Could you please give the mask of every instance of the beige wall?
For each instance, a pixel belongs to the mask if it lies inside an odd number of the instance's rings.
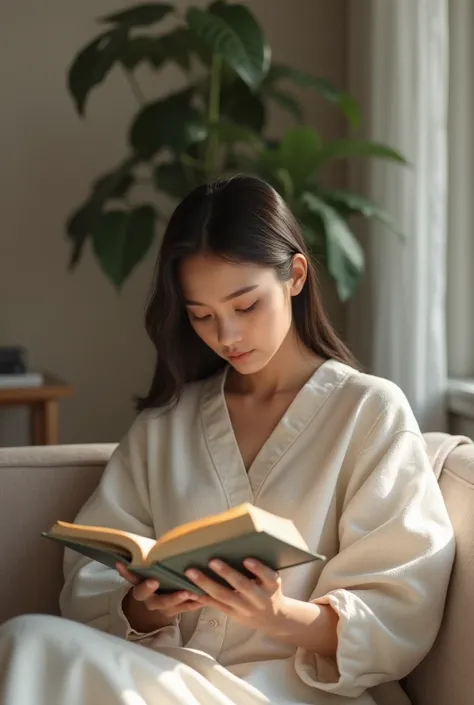
[[[61,405],[61,442],[109,441],[118,439],[133,418],[132,395],[144,391],[151,373],[153,355],[142,328],[142,313],[152,267],[151,258],[138,268],[119,296],[107,282],[89,251],[74,275],[66,270],[69,248],[64,236],[64,219],[86,194],[92,179],[115,164],[124,155],[124,135],[137,106],[119,70],[91,95],[86,122],[78,119],[65,88],[65,70],[75,52],[97,32],[93,18],[127,5],[121,0],[84,0],[80,2],[18,0],[2,3],[0,11],[1,95],[0,124],[0,344],[22,344],[29,350],[31,367],[52,370],[75,384],[76,396]],[[276,57],[345,84],[345,0],[253,0],[250,4],[265,23]],[[0,446],[27,443],[27,417],[20,409],[0,412]],[[328,136],[340,135],[345,127],[332,110],[314,98],[307,99],[308,116]],[[148,93],[166,91],[177,78],[171,71],[160,78],[143,76]],[[327,300],[338,327],[344,328],[344,314],[330,287]],[[273,125],[280,125],[280,117],[276,114]],[[344,179],[342,171],[334,179]]]

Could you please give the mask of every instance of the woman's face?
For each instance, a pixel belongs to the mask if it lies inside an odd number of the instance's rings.
[[[304,284],[307,268],[304,256],[295,255],[292,279],[285,283],[279,282],[273,269],[250,264],[232,263],[211,255],[197,255],[182,261],[180,269],[180,283],[191,325],[202,340],[221,357],[228,361],[239,373],[248,374],[257,372],[265,367],[279,349],[292,325],[291,296],[299,294]]]

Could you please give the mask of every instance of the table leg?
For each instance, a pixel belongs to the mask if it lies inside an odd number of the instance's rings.
[[[44,434],[45,425],[44,420],[44,405],[41,403],[35,403],[31,405],[31,445],[44,445],[45,441]]]
[[[54,400],[48,400],[44,402],[44,441],[45,445],[57,445],[59,441],[59,408],[58,401]]]

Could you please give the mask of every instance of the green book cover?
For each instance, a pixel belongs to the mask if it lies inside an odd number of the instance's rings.
[[[159,562],[154,562],[148,566],[132,567],[125,553],[116,550],[89,545],[85,542],[60,537],[44,532],[43,536],[60,542],[67,547],[107,566],[114,568],[117,561],[123,562],[130,570],[144,579],[151,577],[160,581],[159,594],[184,589],[199,594],[203,594],[202,590],[185,576],[185,571],[190,568],[197,568],[222,584],[227,585],[226,581],[212,571],[207,565],[212,558],[219,558],[249,577],[256,577],[246,569],[242,562],[247,558],[254,558],[278,571],[316,560],[325,560],[322,556],[306,551],[263,531],[255,531],[234,538],[217,542],[186,552],[170,556]]]

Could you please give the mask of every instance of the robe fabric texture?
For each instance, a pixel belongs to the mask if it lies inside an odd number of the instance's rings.
[[[432,646],[440,625],[454,554],[453,533],[444,502],[426,452],[424,441],[404,393],[393,383],[357,371],[330,359],[304,385],[247,472],[232,429],[223,391],[226,372],[187,386],[176,408],[142,412],[112,456],[98,488],[78,515],[77,522],[118,528],[153,538],[180,524],[247,502],[293,520],[310,548],[328,559],[281,571],[283,593],[291,598],[328,604],[339,614],[337,659],[325,659],[241,625],[210,607],[181,615],[170,625],[147,635],[133,632],[120,607],[129,587],[116,572],[70,551],[65,552],[65,582],[60,601],[62,617],[24,616],[10,621],[0,629],[0,704],[5,705],[61,705],[168,705],[260,705],[267,702],[277,705],[343,705],[349,696],[355,705],[408,703],[397,681],[412,671]]]

